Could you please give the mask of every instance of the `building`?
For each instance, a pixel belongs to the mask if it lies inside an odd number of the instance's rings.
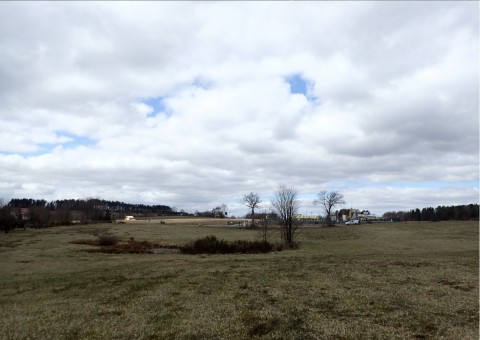
[[[295,217],[297,220],[306,221],[318,221],[320,220],[320,216],[306,215],[298,214],[300,215],[296,215]]]
[[[348,214],[348,216],[345,214],[342,215],[342,219],[344,222],[348,220],[357,220],[357,219],[361,221],[371,221],[379,219],[376,215],[369,212],[369,210],[363,210],[355,209],[351,208]]]

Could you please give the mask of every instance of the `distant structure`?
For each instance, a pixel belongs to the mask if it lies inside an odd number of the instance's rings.
[[[374,220],[379,218],[374,214],[370,213],[368,210],[364,210],[357,214],[357,217],[361,220]]]
[[[318,221],[320,220],[320,216],[308,215],[304,215],[300,214],[295,216],[297,220],[304,221]]]
[[[372,221],[377,220],[380,218],[374,214],[370,213],[369,210],[364,210],[360,211],[359,209],[353,209],[353,208],[348,212],[348,216],[345,214],[342,215],[342,219],[344,222],[350,220],[357,220],[357,219],[361,221]]]

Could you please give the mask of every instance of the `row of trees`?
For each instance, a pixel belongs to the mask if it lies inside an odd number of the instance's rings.
[[[294,188],[284,185],[280,185],[274,193],[273,197],[270,203],[278,224],[281,226],[281,235],[284,242],[292,246],[295,242],[295,238],[300,222],[295,218],[300,207],[300,203],[298,197],[298,193]],[[336,191],[322,191],[317,194],[317,198],[312,202],[316,205],[319,205],[327,216],[325,221],[328,226],[332,225],[331,214],[332,210],[336,205],[345,204],[344,198],[342,194]],[[257,193],[251,192],[243,196],[243,202],[251,211],[251,226],[255,226],[255,210],[262,202],[260,197]],[[268,226],[266,217],[261,226],[262,227],[264,240],[266,240],[266,229]]]
[[[151,215],[170,214],[174,213],[173,208],[166,205],[156,205],[134,204],[117,201],[110,201],[97,198],[77,199],[70,199],[56,200],[48,202],[42,199],[38,200],[34,199],[21,198],[23,199],[12,199],[7,205],[13,208],[21,208],[44,207],[52,211],[64,208],[67,208],[71,210],[80,210],[95,209],[101,211],[107,211],[119,213],[141,213],[145,215]]]
[[[384,213],[382,217],[388,220],[405,221],[434,221],[457,220],[478,220],[479,216],[479,204],[470,204],[468,205],[444,206],[439,206],[435,208],[431,207],[427,207],[420,209],[419,208],[408,211],[391,211]]]
[[[16,226],[29,225],[36,227],[44,227],[58,225],[68,225],[75,221],[79,223],[88,223],[96,221],[109,221],[117,217],[129,214],[134,214],[142,216],[174,215],[178,213],[168,206],[164,205],[156,205],[132,204],[116,201],[109,201],[95,198],[87,199],[67,199],[48,202],[42,199],[41,200],[22,198],[24,199],[12,199],[8,204],[0,200],[0,228],[6,232]]]
[[[429,221],[452,220],[479,220],[479,204],[470,204],[468,205],[446,206],[439,206],[435,208],[430,207],[421,209],[413,209],[409,211],[387,212],[382,216],[386,219],[392,219],[400,221]],[[281,184],[277,190],[276,190],[270,203],[276,221],[281,227],[282,238],[286,244],[294,244],[296,232],[300,224],[295,218],[299,209],[298,193],[295,189]],[[325,222],[327,226],[333,225],[331,218],[333,208],[338,205],[345,204],[344,196],[340,193],[336,191],[320,191],[313,203],[321,207],[325,215]],[[255,209],[259,207],[262,202],[260,197],[257,193],[251,192],[243,196],[243,202],[251,211],[251,226],[255,226]],[[263,240],[266,240],[266,230],[268,226],[267,216],[266,215],[260,223]]]
[[[228,217],[227,207],[224,203],[210,210],[202,211],[197,211],[193,214],[196,216],[202,217],[219,218],[224,218]]]

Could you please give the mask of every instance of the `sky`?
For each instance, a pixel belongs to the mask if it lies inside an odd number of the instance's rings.
[[[243,194],[258,192],[266,208],[275,190],[282,184],[292,187],[299,193],[302,214],[320,214],[320,208],[312,203],[320,190],[340,191],[347,202],[338,208],[366,209],[380,215],[387,211],[479,202],[479,2],[369,2],[1,2],[0,12],[0,198],[76,199],[97,198],[135,203],[164,204],[189,212],[208,210],[225,203],[231,215],[242,216],[250,211],[242,203]]]

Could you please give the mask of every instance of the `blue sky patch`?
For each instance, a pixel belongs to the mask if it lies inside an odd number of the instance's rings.
[[[57,147],[60,146],[65,149],[71,149],[75,148],[79,146],[90,146],[95,144],[97,142],[95,140],[85,136],[81,136],[62,131],[60,132],[55,132],[56,136],[61,138],[62,137],[70,139],[66,142],[50,143],[39,143],[35,144],[36,150],[23,152],[0,152],[0,154],[5,155],[19,155],[23,157],[34,157],[50,153]]]
[[[63,143],[58,143],[61,145],[65,148],[74,148],[78,146],[88,146],[93,145],[97,142],[96,141],[90,138],[85,136],[81,136],[65,132],[58,132],[56,133],[58,137],[65,137],[69,139],[70,139],[70,141]]]
[[[292,94],[302,94],[306,96],[307,96],[308,84],[308,83],[301,75],[297,74],[287,77],[287,82],[288,82],[290,86],[290,90]]]
[[[290,86],[290,92],[293,94],[301,94],[305,96],[308,100],[314,100],[318,98],[312,96],[309,93],[312,86],[312,83],[306,79],[300,74],[294,74],[285,78],[288,83]]]
[[[11,156],[12,155],[17,155],[28,158],[29,157],[34,157],[50,153],[56,146],[57,145],[42,143],[40,144],[36,144],[37,149],[33,151],[19,152],[0,152],[1,155]]]
[[[148,114],[148,117],[154,117],[160,113],[164,113],[168,115],[170,115],[166,112],[165,108],[164,99],[163,97],[152,97],[150,98],[144,99],[142,102],[147,105],[153,108],[152,112]]]

